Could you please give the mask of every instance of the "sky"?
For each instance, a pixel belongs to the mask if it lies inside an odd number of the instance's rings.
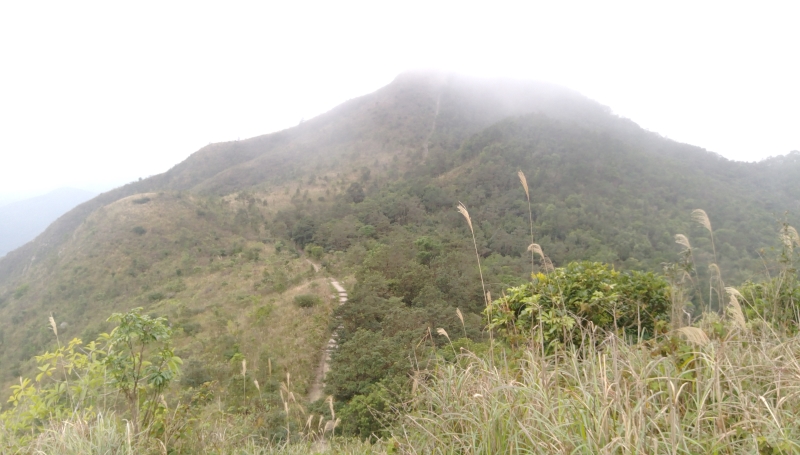
[[[577,90],[646,128],[678,141],[694,144],[735,160],[750,162],[800,149],[800,48],[795,26],[800,8],[789,2],[478,2],[461,1],[337,2],[268,1],[256,2],[64,2],[0,2],[0,201],[40,194],[64,186],[100,191],[165,171],[208,143],[246,138],[285,129],[324,112],[349,99],[377,90],[405,70],[434,69],[488,77],[498,76],[552,82]]]

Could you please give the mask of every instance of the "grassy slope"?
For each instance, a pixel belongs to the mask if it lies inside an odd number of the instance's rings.
[[[256,222],[263,208],[237,200],[214,200],[170,193],[147,193],[122,199],[93,212],[54,256],[34,263],[25,273],[25,278],[0,307],[0,320],[11,322],[2,325],[2,344],[0,348],[1,381],[5,384],[31,367],[30,357],[55,342],[45,323],[51,311],[59,324],[66,323],[59,334],[63,337],[82,337],[86,342],[108,328],[105,319],[113,312],[141,306],[151,313],[168,316],[175,323],[177,352],[193,366],[196,377],[229,378],[230,358],[239,351],[249,361],[251,371],[267,372],[267,366],[259,364],[271,360],[276,376],[290,370],[299,391],[308,387],[321,348],[326,340],[330,314],[334,304],[327,280],[313,273],[309,264],[290,250],[276,252],[273,243],[263,243]],[[291,299],[299,293],[319,294],[324,304],[310,309],[300,309]]]

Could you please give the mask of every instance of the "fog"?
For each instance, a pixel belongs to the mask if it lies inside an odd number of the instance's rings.
[[[29,196],[68,186],[99,191],[166,170],[209,142],[233,140],[281,130],[328,110],[345,100],[376,90],[407,69],[434,68],[481,76],[503,76],[552,82],[577,90],[646,128],[676,140],[701,146],[731,159],[754,161],[800,148],[800,98],[793,18],[798,16],[789,2],[753,7],[724,3],[673,2],[661,7],[632,2],[594,3],[568,2],[496,2],[479,6],[457,2],[419,2],[388,5],[364,2],[312,3],[282,2],[199,5],[193,2],[138,2],[134,4],[39,2],[5,2],[0,7],[0,200],[11,193]]]

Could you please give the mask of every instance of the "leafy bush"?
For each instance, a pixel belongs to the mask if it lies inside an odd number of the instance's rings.
[[[790,270],[782,273],[775,277],[763,282],[747,282],[742,286],[740,291],[743,298],[743,310],[747,319],[762,318],[771,323],[783,333],[797,335],[800,324],[800,282],[795,271]]]
[[[299,307],[304,308],[310,308],[315,306],[321,303],[321,299],[317,296],[312,294],[301,294],[303,295],[298,295],[294,297],[294,301]]]
[[[182,328],[185,334],[191,336],[196,334],[201,331],[202,327],[200,323],[191,321],[186,321],[179,324],[179,327]]]
[[[147,231],[146,229],[141,226],[135,226],[132,230],[132,232],[138,235],[144,235]]]
[[[531,283],[508,289],[505,296],[494,301],[488,309],[492,328],[499,329],[509,342],[516,345],[529,338],[535,332],[537,338],[547,344],[570,341],[580,343],[580,330],[572,330],[579,326],[588,328],[592,325],[608,331],[620,332],[636,337],[648,338],[665,326],[670,314],[669,285],[666,280],[650,272],[617,272],[607,264],[587,262],[572,262],[564,268],[558,268],[548,275],[540,273],[535,275]]]
[[[20,286],[14,291],[13,296],[15,299],[19,299],[26,295],[30,288],[29,283],[28,285],[27,283]]]
[[[312,259],[319,260],[321,259],[324,253],[324,249],[320,246],[312,244],[308,244],[304,247],[306,252]]]
[[[260,256],[261,249],[259,248],[249,248],[244,254],[245,259],[249,261],[256,262],[259,260]]]
[[[144,204],[149,202],[152,200],[148,197],[141,197],[143,198],[138,198],[133,200],[132,202],[135,204]]]
[[[42,430],[48,421],[60,421],[72,417],[92,419],[105,409],[100,406],[106,404],[106,391],[115,390],[126,403],[133,432],[150,431],[161,417],[161,403],[159,399],[170,383],[180,372],[181,359],[175,355],[171,347],[172,332],[165,318],[153,318],[141,314],[141,308],[136,308],[126,313],[115,313],[107,320],[119,324],[109,333],[100,335],[98,339],[85,345],[77,337],[64,346],[59,342],[57,325],[51,316],[50,324],[58,342],[57,350],[36,356],[38,373],[34,379],[21,377],[19,385],[12,386],[11,407],[0,415],[0,427],[15,433],[35,435],[36,430]],[[25,444],[26,438],[19,441]]]

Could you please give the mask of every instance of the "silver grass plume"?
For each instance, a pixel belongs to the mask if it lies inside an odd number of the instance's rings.
[[[688,326],[677,329],[677,332],[685,336],[688,341],[692,343],[700,346],[704,346],[711,342],[706,333],[702,329],[695,327]]]
[[[459,201],[457,209],[463,216],[467,222],[471,231],[475,251],[478,264],[479,272],[480,277],[484,296],[486,295],[485,283],[482,275],[482,271],[480,263],[480,256],[478,252],[474,231],[470,216],[468,211],[464,204]],[[487,299],[486,303],[487,307],[491,302]]]
[[[530,242],[534,244],[534,241],[532,215],[531,202],[527,180],[523,172],[520,169],[518,172],[518,176],[525,192],[528,204],[529,210],[530,236]],[[534,254],[535,253],[531,252],[531,272],[533,275],[534,267]]]
[[[700,209],[694,209],[691,214],[692,219],[709,231],[712,246],[712,250],[714,258],[714,262],[717,262],[716,252],[714,238],[712,227],[708,216],[704,210]]]
[[[692,249],[688,239],[685,235],[681,234],[676,234],[675,237],[675,242],[680,245],[684,247],[687,251]]]
[[[51,312],[51,314],[48,319],[53,332],[57,338],[58,336],[58,331],[56,323]]]
[[[473,235],[474,235],[473,225],[472,224],[470,216],[464,204],[460,202],[458,203],[457,209],[464,217],[468,223],[468,224]]]
[[[795,245],[800,246],[800,236],[795,228],[787,225],[781,230],[780,237],[785,246],[791,251]]]
[[[520,169],[518,172],[518,176],[523,187],[525,191],[527,199],[530,201],[529,189],[526,178],[524,174]]]
[[[554,271],[554,267],[552,263],[548,257],[544,255],[543,251],[540,245],[535,243],[533,243],[528,246],[527,250],[540,256],[545,266],[545,270],[550,272]]]
[[[691,216],[693,220],[702,226],[706,229],[711,233],[712,229],[710,221],[705,211],[701,209],[696,209],[692,211]]]
[[[726,287],[725,289],[729,297],[728,313],[735,324],[742,330],[746,330],[746,322],[740,305],[738,299],[741,295],[738,290],[732,287]]]

